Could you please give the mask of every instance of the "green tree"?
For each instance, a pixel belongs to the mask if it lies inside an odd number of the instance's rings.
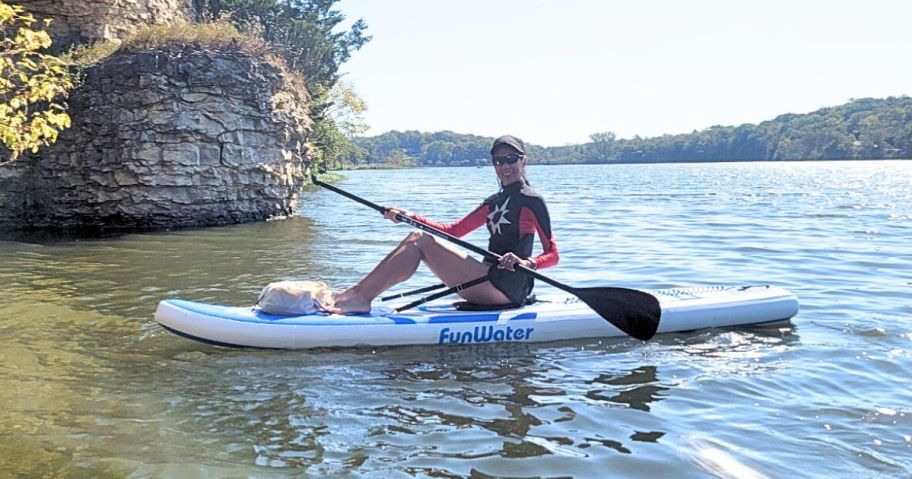
[[[367,108],[366,104],[357,94],[350,83],[337,82],[328,94],[320,94],[330,99],[323,110],[320,118],[315,121],[311,138],[322,156],[323,165],[334,165],[338,168],[342,168],[342,161],[346,158],[357,161],[363,158],[366,153],[363,149],[355,144],[353,140],[355,136],[363,134],[368,128],[364,120],[363,115]]]
[[[442,166],[452,163],[453,157],[453,143],[438,140],[425,144],[422,148],[423,163]]]
[[[416,166],[416,159],[412,157],[402,150],[398,149],[390,152],[383,160],[383,162],[390,166],[399,168]]]
[[[615,132],[606,132],[594,133],[590,135],[593,156],[595,160],[602,162],[609,161],[612,155],[615,142],[617,138]]]
[[[339,0],[206,0],[206,11],[215,18],[227,14],[242,31],[256,31],[266,40],[277,48],[291,68],[303,74],[310,85],[324,87],[328,92],[339,79],[339,67],[350,58],[351,54],[369,41],[371,37],[365,34],[367,27],[363,19],[356,20],[348,29],[339,29],[346,17],[332,6]]]
[[[40,147],[55,142],[60,131],[70,126],[71,122],[64,105],[61,101],[73,87],[73,80],[69,72],[67,62],[62,58],[41,53],[52,45],[51,38],[44,30],[33,28],[38,21],[33,15],[26,13],[21,6],[7,4],[0,0],[0,75],[0,141],[9,148],[13,160],[26,149],[36,153]],[[43,24],[48,25],[51,21],[45,20]]]

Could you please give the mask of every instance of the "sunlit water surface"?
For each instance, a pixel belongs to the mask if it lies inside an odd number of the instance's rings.
[[[169,297],[249,305],[262,285],[276,279],[317,279],[341,288],[366,273],[410,229],[385,222],[373,211],[333,193],[311,188],[303,193],[301,216],[267,223],[85,240],[12,237],[0,245],[0,477],[275,477],[333,475],[364,477],[850,477],[909,477],[912,470],[912,161],[530,167],[529,178],[548,201],[562,261],[544,273],[574,286],[616,285],[651,288],[720,284],[777,284],[800,295],[802,312],[792,321],[759,327],[665,335],[647,343],[621,338],[538,344],[283,351],[220,348],[192,342],[163,331],[151,318],[157,301]],[[455,221],[497,188],[489,168],[351,172],[339,186],[379,203],[405,207],[442,221]],[[433,283],[424,269],[400,290]],[[484,245],[483,231],[466,239]]]

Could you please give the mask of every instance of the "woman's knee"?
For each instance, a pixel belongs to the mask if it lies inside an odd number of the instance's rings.
[[[419,249],[424,250],[429,247],[435,244],[435,240],[433,236],[424,232],[420,231],[413,231],[405,238],[403,242],[410,245],[417,247]]]

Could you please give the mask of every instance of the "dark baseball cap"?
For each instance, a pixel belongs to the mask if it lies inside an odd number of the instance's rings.
[[[492,146],[491,151],[491,155],[498,146],[505,145],[509,146],[524,156],[526,154],[524,144],[520,139],[514,136],[510,135],[503,135],[495,140]]]

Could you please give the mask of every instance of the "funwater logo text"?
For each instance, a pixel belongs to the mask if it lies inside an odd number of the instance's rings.
[[[487,325],[485,326],[476,326],[469,330],[459,331],[455,331],[448,327],[440,330],[438,344],[460,344],[493,342],[516,341],[530,340],[534,327],[515,328],[510,326],[497,328],[493,325]]]

